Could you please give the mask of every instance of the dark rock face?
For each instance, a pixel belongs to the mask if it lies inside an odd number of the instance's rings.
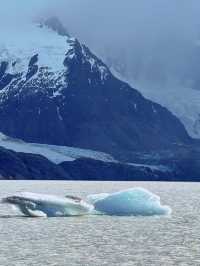
[[[42,156],[30,154],[18,153],[5,149],[0,147],[0,179],[9,179],[18,180],[23,179],[38,180],[45,179],[43,180],[60,179],[65,180],[70,179],[69,175],[60,167],[51,162]]]
[[[0,65],[0,79],[2,79],[2,78],[5,74],[8,67],[8,62],[4,61],[2,61]]]
[[[200,141],[194,141],[193,145],[175,145],[163,150],[158,151],[144,152],[138,152],[130,154],[126,157],[132,158],[130,159],[138,164],[159,165],[163,165],[171,169],[172,176],[170,174],[166,181],[184,181],[193,182],[195,181],[200,182]],[[158,180],[162,180],[162,178]]]
[[[173,173],[169,171],[165,171],[167,172],[157,170],[153,170],[149,167],[136,167],[131,165],[119,163],[105,162],[100,161],[91,159],[84,158],[82,159],[78,159],[72,162],[64,162],[60,164],[65,171],[70,175],[73,180],[93,180],[116,181],[149,181],[168,180],[173,179]]]
[[[31,58],[28,66],[28,70],[26,76],[26,81],[27,81],[37,73],[38,69],[38,64],[37,66],[38,58],[38,54],[37,54],[32,57]]]
[[[173,173],[169,172],[164,172],[157,170],[153,170],[148,167],[135,167],[130,165],[119,163],[110,163],[86,158],[78,159],[74,161],[64,162],[59,165],[54,164],[42,156],[30,154],[21,153],[17,153],[0,147],[0,179],[23,180],[23,179],[30,180],[115,180],[113,181],[130,180],[134,181],[138,180],[147,181],[154,180],[155,181],[162,180],[173,180]]]
[[[11,82],[14,77],[14,76],[8,73],[6,73],[7,69],[8,69],[9,63],[5,61],[1,61],[3,62],[0,62],[0,90],[5,87]]]

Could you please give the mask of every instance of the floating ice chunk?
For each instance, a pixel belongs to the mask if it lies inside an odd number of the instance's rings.
[[[142,188],[133,188],[112,194],[103,194],[91,195],[87,197],[88,202],[94,205],[95,210],[102,213],[107,215],[126,216],[136,216],[140,215],[141,216],[162,215],[166,215],[171,213],[171,207],[161,205],[160,198],[156,195]]]
[[[110,194],[106,193],[91,195],[87,196],[86,202],[78,197],[71,196],[61,197],[49,195],[42,194],[28,193],[19,193],[15,195],[2,199],[1,203],[5,203],[13,205],[17,207],[24,215],[32,217],[55,217],[74,216],[102,214],[108,215],[125,216],[137,216],[166,215],[171,213],[170,207],[161,205],[160,198],[156,195],[144,189],[140,188],[134,188],[122,191],[115,193]]]
[[[81,199],[69,197],[61,197],[41,194],[29,193],[20,193],[13,196],[3,199],[2,202],[17,206],[22,213],[27,216],[34,217],[46,217],[79,216],[89,214],[93,209],[93,205],[85,202]]]

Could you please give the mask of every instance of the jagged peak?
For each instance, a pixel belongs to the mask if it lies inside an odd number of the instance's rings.
[[[42,22],[41,21],[34,21],[30,24],[27,24],[22,27],[14,34],[7,32],[4,39],[5,45],[0,46],[0,91],[4,88],[10,88],[13,86],[17,87],[20,82],[28,82],[32,85],[35,82],[34,86],[39,86],[38,80],[42,80],[44,84],[50,83],[61,86],[66,84],[66,73],[69,82],[70,76],[79,75],[79,71],[84,71],[87,69],[89,78],[91,81],[91,75],[95,76],[95,80],[102,83],[106,81],[110,75],[110,72],[106,65],[98,58],[84,45],[79,42],[78,39],[70,37],[69,35],[66,36],[67,32],[57,18],[54,17]]]

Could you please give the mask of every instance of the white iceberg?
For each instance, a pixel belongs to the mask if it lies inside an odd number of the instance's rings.
[[[75,216],[79,216],[89,214],[93,209],[93,205],[90,204],[77,197],[65,196],[67,197],[62,197],[50,195],[31,193],[26,192],[24,193],[19,193],[15,195],[2,199],[2,203],[10,204],[16,206],[24,215],[32,217],[54,217]]]

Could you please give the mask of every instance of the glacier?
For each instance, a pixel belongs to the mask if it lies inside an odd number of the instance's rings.
[[[114,158],[110,155],[102,152],[90,150],[71,147],[42,144],[34,143],[28,143],[23,141],[19,139],[11,138],[7,136],[0,132],[0,146],[13,151],[18,152],[37,154],[41,155],[45,157],[54,163],[58,164],[67,161],[73,161],[79,158],[83,157],[102,161],[107,162],[115,162]]]
[[[133,188],[114,193],[103,193],[91,195],[88,195],[85,200],[78,197],[70,196],[63,197],[50,195],[40,194],[25,192],[16,194],[2,199],[0,203],[15,205],[25,216],[36,217],[64,217],[71,216],[94,215],[124,216],[144,216],[165,215],[169,215],[172,211],[170,207],[168,206],[161,205],[160,198],[156,195],[143,188]]]

